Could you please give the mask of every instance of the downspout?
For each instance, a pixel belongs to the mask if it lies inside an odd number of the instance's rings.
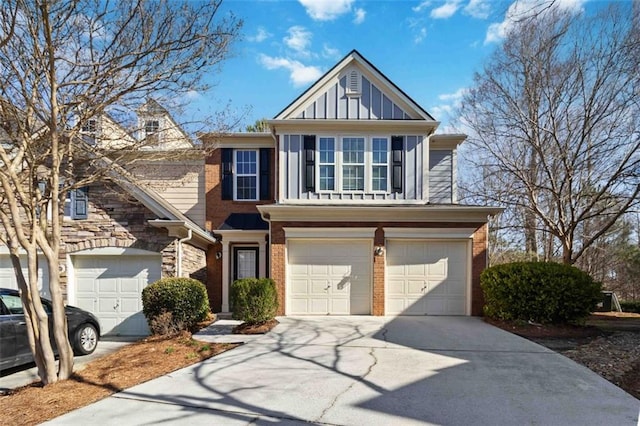
[[[192,229],[188,229],[187,237],[180,239],[177,240],[177,265],[176,276],[181,278],[182,274],[182,243],[188,241],[192,239]]]

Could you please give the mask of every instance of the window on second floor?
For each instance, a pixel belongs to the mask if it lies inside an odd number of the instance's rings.
[[[81,132],[90,135],[94,136],[96,134],[97,130],[98,124],[96,119],[88,119],[82,124],[81,128]]]
[[[234,176],[235,180],[234,184],[235,192],[234,200],[258,200],[258,154],[256,150],[236,150],[235,153]]]
[[[147,135],[151,135],[157,133],[160,129],[160,125],[159,120],[155,119],[150,119],[152,120],[145,120],[145,134]]]
[[[321,191],[331,191],[335,190],[335,138],[329,137],[319,137],[319,187]]]
[[[305,172],[303,178],[303,186],[307,192],[324,191],[361,192],[390,192],[391,182],[390,172],[391,168],[390,158],[391,148],[390,138],[383,136],[320,136],[306,135],[305,140]],[[309,167],[316,172],[308,172]]]
[[[88,216],[88,195],[87,186],[82,188],[78,188],[74,190],[70,190],[67,194],[64,207],[64,216],[73,219],[86,219]]]
[[[365,139],[361,137],[346,137],[342,139],[342,159],[343,163],[342,170],[342,189],[345,191],[365,191]]]

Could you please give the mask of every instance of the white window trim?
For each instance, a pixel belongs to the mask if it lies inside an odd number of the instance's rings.
[[[260,194],[260,165],[259,150],[251,149],[237,149],[233,151],[233,201],[258,201]],[[237,169],[237,157],[239,152],[254,152],[256,156],[256,174],[242,174],[238,173]],[[238,186],[237,182],[239,177],[246,177],[255,176],[256,180],[256,197],[252,199],[238,199]]]
[[[331,135],[317,135],[317,145],[316,154],[317,158],[316,167],[316,178],[315,187],[317,193],[336,193],[338,186],[338,160],[339,154],[338,145],[339,141],[335,136]],[[333,156],[334,154],[334,159],[333,163],[321,163],[320,158],[320,138],[333,139],[334,145]],[[320,166],[328,166],[333,164],[334,170],[334,189],[324,189],[324,190],[320,188]]]
[[[341,167],[340,171],[341,179],[339,193],[366,193],[369,186],[370,189],[370,183],[368,186],[368,180],[371,174],[368,170],[367,165],[367,153],[370,152],[369,136],[357,135],[342,135],[340,138],[340,148],[339,152],[341,159]],[[363,163],[344,163],[344,139],[363,139]],[[363,167],[363,189],[347,190],[343,188],[344,183],[343,166],[353,166],[357,167],[359,166]]]
[[[315,193],[326,194],[336,193],[345,194],[364,194],[368,193],[379,194],[389,194],[391,185],[390,167],[391,143],[391,135],[375,134],[357,134],[345,133],[343,134],[316,134],[317,141],[316,146],[315,179]],[[343,167],[344,163],[343,152],[343,138],[364,138],[364,190],[343,190]],[[334,190],[320,190],[320,138],[334,138]],[[373,190],[373,138],[387,139],[387,188],[385,191],[381,190]],[[327,165],[330,163],[322,163],[322,165]]]
[[[369,148],[366,152],[368,156],[368,160],[367,169],[370,175],[366,182],[369,186],[366,190],[371,193],[382,194],[390,193],[390,188],[391,184],[390,179],[390,162],[391,140],[391,136],[383,135],[370,135],[368,138]],[[387,171],[386,182],[386,190],[373,190],[373,166],[383,166],[383,164],[373,162],[373,139],[385,139],[387,144],[386,157],[386,167]]]

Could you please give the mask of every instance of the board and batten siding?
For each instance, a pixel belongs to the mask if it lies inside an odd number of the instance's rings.
[[[295,118],[302,119],[338,119],[371,120],[379,119],[390,120],[411,119],[411,117],[397,105],[374,84],[361,75],[361,96],[348,96],[346,91],[347,77],[343,76],[339,81],[319,96],[301,113]]]
[[[453,183],[454,176],[453,172],[454,154],[452,150],[430,150],[429,155],[429,186],[430,202],[436,204],[448,204],[454,202]]]
[[[286,134],[281,136],[282,140],[280,147],[281,165],[284,171],[281,175],[282,181],[282,198],[286,200],[343,200],[348,201],[383,200],[426,200],[427,195],[426,186],[426,176],[423,175],[425,154],[424,150],[426,144],[422,143],[422,136],[410,135],[404,136],[403,191],[399,193],[364,192],[360,191],[352,192],[331,191],[313,192],[307,192],[302,184],[303,178],[302,174],[304,157],[303,146],[303,135],[292,135]],[[341,135],[332,135],[339,139]]]

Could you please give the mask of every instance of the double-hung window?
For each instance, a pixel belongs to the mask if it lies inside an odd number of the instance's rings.
[[[335,138],[331,137],[319,137],[319,187],[321,191],[331,191],[335,190]]]
[[[361,137],[346,137],[342,139],[342,152],[343,156],[342,175],[342,189],[345,191],[364,191],[365,187],[365,139]]]
[[[256,150],[235,150],[235,186],[235,200],[258,200],[258,158]]]
[[[388,181],[388,138],[373,137],[372,142],[372,191],[387,191]]]

